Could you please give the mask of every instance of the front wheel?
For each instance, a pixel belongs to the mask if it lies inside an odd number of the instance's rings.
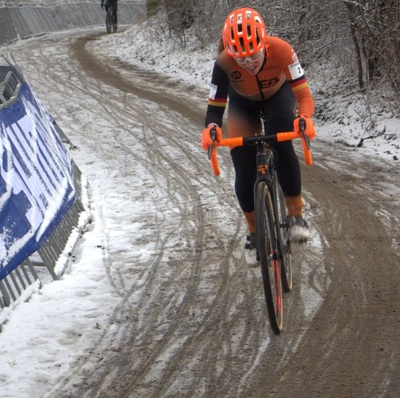
[[[257,249],[261,264],[262,277],[266,302],[271,328],[275,334],[279,334],[282,330],[283,322],[282,288],[280,262],[279,245],[277,237],[279,227],[275,221],[273,202],[271,195],[266,182],[262,181],[257,184],[256,191],[255,213],[256,217],[256,229]]]

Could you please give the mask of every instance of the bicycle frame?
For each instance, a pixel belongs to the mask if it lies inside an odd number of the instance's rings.
[[[277,181],[277,176],[275,168],[276,164],[275,156],[273,150],[264,142],[257,142],[257,152],[256,157],[257,173],[257,177],[256,181],[254,185],[254,198],[256,195],[257,185],[262,181],[266,182],[274,204],[275,220],[279,220],[278,207],[278,200],[279,192],[275,189],[275,184]],[[281,234],[278,234],[278,242],[280,249],[281,254],[284,246]],[[257,255],[259,261],[259,254],[257,254]],[[259,249],[257,247],[257,253]]]

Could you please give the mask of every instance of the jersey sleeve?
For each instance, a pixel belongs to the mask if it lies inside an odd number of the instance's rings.
[[[300,78],[289,82],[291,88],[296,98],[298,105],[298,115],[309,117],[313,116],[315,106],[313,97],[310,90],[305,76]]]
[[[229,86],[229,82],[228,78],[222,68],[215,61],[214,65],[210,85],[210,90],[207,109],[205,119],[205,126],[207,127],[209,124],[214,123],[221,127],[222,127],[222,121],[227,102],[228,92]]]
[[[295,51],[290,47],[290,52],[286,50],[285,63],[287,66],[284,70],[284,72],[291,88],[296,98],[298,105],[298,114],[309,117],[313,115],[315,106],[313,97],[309,88],[305,74]]]

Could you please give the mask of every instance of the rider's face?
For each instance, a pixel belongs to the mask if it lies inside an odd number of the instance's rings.
[[[237,63],[250,74],[252,75],[256,75],[260,70],[263,64],[264,60],[264,49],[261,49],[260,51],[256,53],[249,57],[234,58]]]

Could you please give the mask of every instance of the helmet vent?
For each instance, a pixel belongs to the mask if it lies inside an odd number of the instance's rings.
[[[240,46],[243,53],[244,51],[245,53],[246,49],[243,37],[240,37],[239,40]]]

